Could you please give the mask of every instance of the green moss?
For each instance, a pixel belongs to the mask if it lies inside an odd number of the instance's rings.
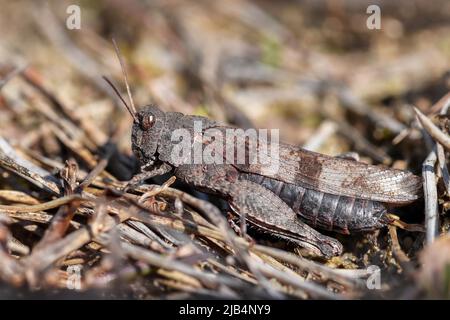
[[[278,40],[272,37],[263,36],[260,43],[261,53],[261,61],[265,64],[276,67],[280,65],[281,57],[281,48],[280,44]]]
[[[205,105],[199,104],[201,105],[196,106],[193,113],[194,115],[203,116],[209,116],[209,113],[207,107]]]
[[[444,278],[443,289],[443,293],[444,297],[449,298],[450,298],[450,266],[448,263],[444,269],[444,275],[443,280]]]
[[[450,38],[444,38],[443,40],[438,43],[438,46],[441,51],[448,57],[450,57]]]

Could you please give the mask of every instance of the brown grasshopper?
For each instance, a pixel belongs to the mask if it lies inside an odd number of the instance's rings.
[[[328,256],[340,255],[343,246],[336,239],[323,235],[311,227],[317,227],[325,230],[348,234],[352,232],[375,230],[392,222],[392,218],[386,213],[390,205],[399,206],[407,204],[421,197],[422,179],[408,172],[381,166],[370,165],[350,159],[332,157],[310,151],[288,144],[277,144],[278,170],[272,170],[271,164],[257,163],[247,160],[241,163],[194,163],[183,161],[174,157],[174,151],[181,142],[173,140],[173,133],[181,129],[191,134],[193,150],[195,145],[204,148],[212,143],[210,137],[206,137],[202,134],[212,129],[224,133],[233,127],[220,124],[205,117],[187,115],[177,112],[164,112],[155,106],[147,106],[136,112],[127,81],[125,69],[123,67],[131,107],[121,98],[134,120],[132,131],[132,149],[139,161],[142,173],[134,178],[131,183],[135,183],[151,177],[172,171],[177,178],[199,190],[218,195],[227,200],[234,213],[244,216],[247,222],[283,239],[295,242],[317,254]],[[244,145],[239,145],[236,139],[230,141],[220,140],[220,144],[251,150],[250,141],[244,139]],[[257,148],[268,142],[258,139],[253,146]],[[193,129],[200,122],[202,130],[200,134]]]

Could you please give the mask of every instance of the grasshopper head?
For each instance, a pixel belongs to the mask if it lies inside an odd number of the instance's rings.
[[[166,117],[164,112],[154,105],[153,105],[143,107],[140,111],[135,114],[132,130],[132,148],[133,152],[138,159],[141,166],[150,165],[156,160],[156,152],[164,129]]]

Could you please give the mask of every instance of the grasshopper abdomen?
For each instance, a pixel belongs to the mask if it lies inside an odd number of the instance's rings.
[[[299,215],[310,226],[345,234],[356,232],[373,230],[378,229],[388,224],[389,220],[386,214],[387,210],[386,206],[382,203],[374,201],[330,194],[269,178],[260,175],[245,173],[241,173],[240,179],[246,179],[252,181],[261,185],[275,193]]]

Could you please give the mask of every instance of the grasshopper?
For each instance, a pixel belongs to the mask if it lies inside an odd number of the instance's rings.
[[[211,143],[210,137],[205,137],[194,130],[195,124],[201,123],[202,133],[212,129],[224,133],[233,127],[220,124],[206,117],[187,115],[177,112],[164,112],[155,105],[146,106],[136,111],[131,95],[123,62],[118,54],[122,67],[130,102],[130,107],[114,88],[134,120],[132,130],[132,149],[140,164],[142,172],[133,178],[131,184],[159,175],[171,172],[181,181],[201,191],[217,195],[227,200],[233,212],[245,218],[248,223],[283,239],[294,242],[316,254],[328,257],[342,254],[342,245],[338,240],[320,233],[315,228],[347,234],[354,232],[368,231],[381,228],[393,222],[387,210],[392,206],[401,206],[413,202],[421,196],[422,178],[411,173],[382,166],[370,165],[352,159],[328,156],[283,143],[277,144],[277,170],[273,170],[271,164],[255,163],[247,160],[242,163],[192,163],[181,161],[172,155],[180,142],[173,139],[173,133],[181,129],[189,132],[198,145],[205,147]],[[238,145],[237,140],[220,142],[239,148],[250,149],[249,142],[244,139],[244,146]],[[257,140],[256,148],[268,142]]]

